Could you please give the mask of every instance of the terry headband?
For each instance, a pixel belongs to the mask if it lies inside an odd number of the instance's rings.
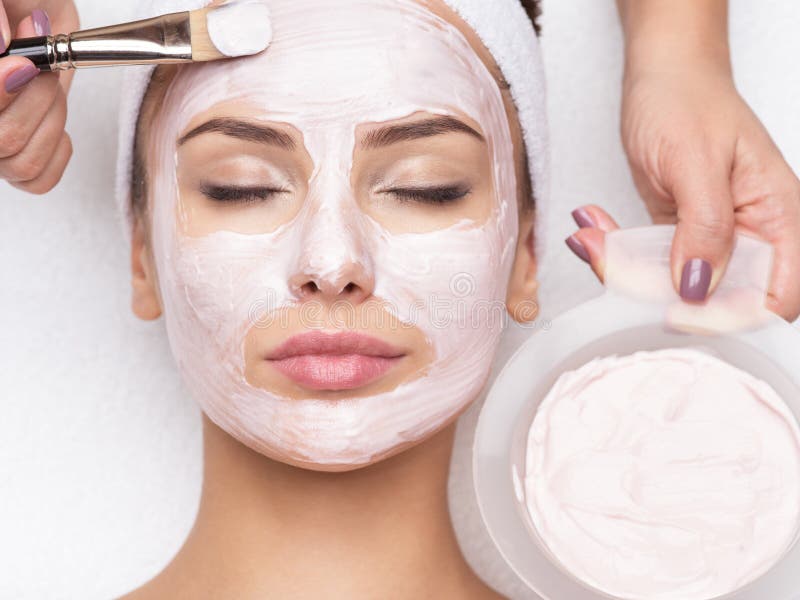
[[[532,25],[519,0],[444,0],[448,5],[474,30],[495,59],[510,87],[524,138],[533,192],[536,200],[536,228],[535,235],[537,258],[540,263],[544,254],[545,224],[544,212],[549,202],[549,151],[545,96],[545,78],[540,46]],[[130,197],[134,141],[140,108],[155,66],[140,66],[127,68],[123,80],[120,110],[116,188],[116,198],[126,237],[130,236],[132,224],[131,201]],[[137,3],[135,18],[145,18],[160,14],[198,9],[209,4],[208,0],[150,0]]]

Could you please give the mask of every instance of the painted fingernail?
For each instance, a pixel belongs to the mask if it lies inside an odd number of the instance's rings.
[[[596,227],[597,225],[595,221],[589,212],[584,208],[578,208],[573,210],[571,214],[574,220],[578,226],[582,228],[589,227]]]
[[[705,260],[697,258],[693,258],[685,263],[682,272],[680,287],[680,295],[684,300],[697,302],[705,300],[708,294],[712,275],[712,268],[709,262]]]
[[[565,240],[566,245],[568,246],[573,253],[586,263],[590,263],[590,257],[588,252],[586,248],[582,242],[574,235],[572,235]]]
[[[7,78],[5,82],[5,89],[7,93],[15,93],[21,89],[39,74],[39,69],[32,65],[26,65],[12,72]]]
[[[34,9],[31,14],[35,33],[39,36],[45,36],[50,35],[52,31],[51,28],[50,20],[46,12],[40,9]]]

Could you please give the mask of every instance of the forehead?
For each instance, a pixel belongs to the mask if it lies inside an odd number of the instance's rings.
[[[469,117],[482,126],[487,107],[494,104],[489,98],[499,92],[497,85],[469,32],[444,6],[424,5],[414,0],[271,0],[269,4],[274,35],[273,42],[267,52],[245,59],[191,66],[181,70],[173,86],[178,89],[171,102],[186,121],[220,103],[241,99],[264,114],[253,115],[300,125],[312,123],[319,128],[346,123],[397,119],[421,110]]]

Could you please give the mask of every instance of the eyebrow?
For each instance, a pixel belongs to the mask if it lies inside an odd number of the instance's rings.
[[[288,150],[294,150],[296,146],[294,139],[288,134],[270,126],[233,118],[214,118],[202,124],[188,132],[178,140],[178,147],[193,138],[206,133],[220,133],[234,138],[257,143],[272,145]]]
[[[483,135],[459,119],[449,116],[438,116],[426,120],[410,123],[385,126],[368,133],[362,138],[362,144],[368,148],[382,147],[401,142],[415,140],[455,132],[465,133],[485,142]]]

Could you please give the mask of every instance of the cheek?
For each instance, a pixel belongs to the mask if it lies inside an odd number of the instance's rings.
[[[174,288],[177,312],[196,322],[208,337],[206,344],[217,345],[233,358],[241,356],[241,343],[243,334],[253,323],[262,323],[264,318],[274,310],[289,303],[291,298],[284,273],[288,252],[284,229],[273,233],[249,236],[230,232],[218,232],[202,238],[181,238],[178,243],[174,268]]]
[[[400,319],[420,327],[432,342],[438,360],[452,360],[474,351],[474,356],[489,361],[495,340],[505,319],[505,297],[515,242],[513,238],[503,239],[495,222],[491,221],[482,227],[455,226],[446,230],[425,234],[382,235],[374,246],[374,255],[379,271],[375,293],[396,308]]]

